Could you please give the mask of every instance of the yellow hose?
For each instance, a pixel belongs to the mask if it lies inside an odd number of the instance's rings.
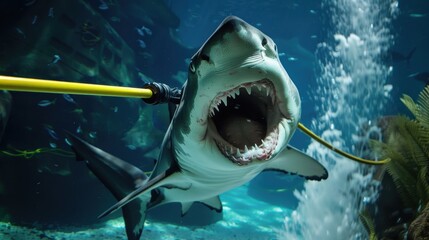
[[[74,94],[91,95],[108,96],[123,97],[144,98],[148,98],[152,97],[152,91],[148,89],[140,88],[123,87],[92,84],[68,82],[59,81],[17,77],[3,76],[0,75],[0,89],[16,91],[31,92],[57,93],[64,94]]]
[[[298,123],[298,128],[306,134],[321,144],[335,152],[345,157],[355,161],[358,162],[366,164],[375,165],[380,165],[388,163],[391,159],[389,158],[377,161],[375,160],[371,160],[363,159],[358,157],[342,151],[336,148],[322,139],[317,135],[307,128],[301,123]]]
[[[149,89],[100,85],[94,84],[79,83],[50,80],[28,78],[5,76],[0,75],[0,89],[16,91],[53,93],[68,94],[96,95],[101,96],[129,97],[138,98],[150,98],[153,96],[153,92]],[[322,139],[302,124],[298,123],[299,129],[309,136],[328,148],[341,155],[352,160],[362,163],[374,165],[379,165],[384,164],[390,161],[390,159],[386,159],[378,161],[363,159],[337,149]]]

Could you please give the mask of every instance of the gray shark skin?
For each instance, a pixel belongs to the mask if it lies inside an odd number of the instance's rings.
[[[141,233],[145,216],[147,210],[166,203],[177,202],[182,203],[182,216],[186,213],[194,202],[200,202],[217,211],[222,211],[222,204],[219,197],[222,193],[246,183],[263,171],[271,170],[298,175],[310,180],[322,180],[328,177],[326,169],[314,159],[288,145],[288,143],[296,129],[301,113],[301,104],[298,91],[280,62],[275,44],[268,36],[239,18],[231,16],[225,19],[212,35],[192,58],[188,72],[188,79],[183,88],[182,99],[175,112],[163,141],[158,161],[150,177],[145,179],[132,176],[128,178],[137,180],[117,195],[121,200],[98,217],[103,217],[118,209],[134,204],[136,211],[142,220],[131,222],[127,229],[134,229],[135,233]],[[74,149],[77,153],[94,148],[88,144],[80,144],[82,140],[72,137]],[[94,151],[90,150],[84,157],[89,159],[98,158],[101,150]],[[105,176],[103,182],[120,181],[110,176]],[[138,239],[140,234],[132,236],[128,235],[128,239]],[[116,163],[113,168],[122,168]],[[128,218],[124,213],[125,224]]]

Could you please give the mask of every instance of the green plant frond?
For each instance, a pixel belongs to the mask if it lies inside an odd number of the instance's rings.
[[[420,135],[420,126],[417,122],[410,120],[405,117],[400,116],[394,118],[389,122],[389,126],[387,129],[387,136],[385,140],[389,146],[399,152],[404,156],[404,160],[409,161],[418,165],[421,163],[426,161],[426,153],[423,146],[419,143]]]
[[[368,233],[369,237],[370,240],[377,240],[377,238],[375,232],[375,226],[373,218],[370,215],[369,211],[365,209],[359,213],[359,217],[361,222],[365,228]]]
[[[403,95],[401,100],[404,104],[411,112],[415,117],[415,121],[403,116],[396,116],[387,119],[387,125],[384,130],[384,140],[385,144],[373,142],[369,145],[384,157],[392,158],[390,162],[386,165],[386,171],[392,178],[399,194],[406,207],[410,207],[416,212],[429,202],[429,85],[420,94],[417,103],[408,95]]]
[[[395,149],[402,154],[405,158],[405,160],[415,163],[420,166],[427,164],[428,155],[428,151],[426,150],[428,145],[424,144],[427,140],[429,143],[429,131],[427,135],[425,135],[426,131],[421,131],[426,129],[421,126],[417,121],[411,120],[404,116],[398,116],[391,119],[387,128],[386,129],[386,136],[384,140],[390,147]]]
[[[423,91],[419,94],[419,98],[417,102],[417,111],[416,120],[421,123],[423,127],[429,128],[429,86],[426,86]]]
[[[429,180],[428,167],[424,167],[422,168],[421,168],[418,174],[417,183],[417,187],[420,197],[421,200],[420,205],[421,203],[424,207],[429,201]]]
[[[400,194],[401,198],[406,206],[415,209],[415,208],[419,201],[419,194],[415,191],[416,183],[416,173],[412,171],[415,169],[409,167],[410,165],[401,154],[392,149],[386,153],[391,157],[392,161],[387,164],[386,168],[387,172],[391,175],[399,194]]]
[[[412,120],[406,123],[406,128],[409,133],[410,138],[406,138],[407,141],[402,152],[407,152],[408,156],[406,157],[411,157],[414,162],[419,166],[428,166],[428,152],[427,150],[429,145],[424,142],[428,141],[429,144],[429,138],[426,134],[425,128],[421,126],[418,122]]]
[[[423,126],[419,126],[419,130],[417,138],[418,140],[419,147],[421,148],[425,155],[425,157],[424,159],[420,159],[422,160],[424,165],[429,165],[429,129]]]
[[[404,94],[402,98],[400,99],[403,104],[408,108],[415,117],[417,117],[418,113],[418,107],[417,105],[411,97],[405,94]]]

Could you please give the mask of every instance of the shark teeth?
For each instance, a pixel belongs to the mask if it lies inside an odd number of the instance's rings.
[[[256,91],[260,95],[271,96],[271,101],[274,106],[276,99],[275,91],[272,83],[265,79],[257,81],[245,83],[225,92],[223,92],[215,97],[211,104],[209,108],[209,116],[212,117],[219,111],[219,105],[222,104],[228,107],[228,98],[236,99],[236,97],[240,95],[240,89],[244,89],[248,95],[252,95],[252,92]]]
[[[245,86],[245,88],[248,94],[251,95],[251,86],[247,86],[249,85]]]
[[[213,138],[222,154],[236,164],[241,165],[245,165],[250,163],[255,160],[265,161],[270,159],[277,145],[279,134],[278,121],[280,121],[277,105],[276,91],[272,82],[267,79],[263,79],[258,81],[244,83],[231,89],[220,93],[213,99],[209,108],[209,121],[212,125],[213,133]],[[230,124],[226,128],[223,121],[228,121],[224,117],[231,119],[235,117],[236,122],[233,124],[252,124],[246,126],[253,126],[248,131],[259,131],[256,138],[254,134],[250,139],[240,139],[245,138],[245,134],[239,133],[235,133],[235,138],[230,135],[235,128],[239,128],[242,126]],[[250,113],[249,117],[245,116]],[[250,122],[256,121],[255,124]],[[247,121],[245,123],[243,117]]]
[[[219,141],[215,141],[218,147],[224,154],[227,157],[235,163],[239,165],[246,165],[250,163],[254,160],[261,160],[259,161],[269,160],[278,143],[278,138],[279,132],[276,127],[265,139],[263,139],[259,145],[255,144],[249,148],[246,144],[243,149],[239,149],[227,143],[223,143]]]

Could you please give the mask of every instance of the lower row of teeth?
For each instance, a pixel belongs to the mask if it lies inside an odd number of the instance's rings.
[[[244,147],[244,149],[235,148],[235,152],[234,149],[234,147],[230,146],[229,153],[230,154],[234,154],[234,151],[236,155],[240,155],[246,153],[250,152],[249,151],[253,152],[259,150],[263,150],[260,148],[264,148],[267,147],[265,142],[259,146],[256,145],[258,144],[255,144],[249,149],[246,144]],[[225,148],[227,148],[226,146]]]
[[[272,133],[264,140],[260,140],[263,142],[259,146],[255,144],[249,149],[246,144],[243,149],[236,148],[232,146],[225,146],[224,144],[220,143],[219,143],[222,148],[223,148],[226,155],[242,161],[248,161],[255,157],[257,158],[259,157],[267,154],[273,146],[275,146],[277,142],[275,136],[273,136],[277,134],[276,131]]]

